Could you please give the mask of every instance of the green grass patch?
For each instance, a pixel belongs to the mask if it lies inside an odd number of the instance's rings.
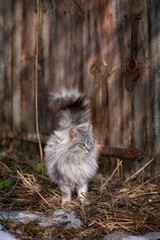
[[[36,170],[36,172],[40,174],[41,172],[41,165],[38,161],[38,163],[35,163],[32,165],[34,170]]]
[[[4,160],[6,157],[6,155],[1,155],[0,157],[0,161]]]
[[[39,162],[35,162],[35,164],[34,162],[32,166],[35,171],[39,174],[41,174],[41,163]],[[47,170],[44,166],[44,173],[47,177]]]
[[[0,183],[0,190],[11,187],[12,185],[12,181],[8,180],[1,180]]]
[[[16,202],[20,203],[24,203],[25,201],[25,199],[16,199]]]

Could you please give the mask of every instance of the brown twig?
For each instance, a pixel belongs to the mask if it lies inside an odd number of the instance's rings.
[[[151,231],[158,232],[160,228],[159,209],[160,211],[159,196],[159,176],[148,179],[149,175],[144,176],[145,182],[143,184],[139,183],[138,178],[136,177],[133,184],[125,186],[124,184],[120,185],[119,183],[121,176],[121,171],[119,171],[119,179],[118,176],[118,171],[116,170],[114,175],[107,184],[109,187],[108,191],[104,191],[100,197],[100,187],[106,180],[106,179],[102,182],[101,176],[90,183],[90,190],[88,198],[90,204],[86,205],[82,205],[75,200],[75,202],[71,202],[71,205],[64,206],[64,209],[69,208],[75,210],[75,214],[82,220],[84,224],[78,228],[74,228],[68,229],[64,227],[64,224],[54,224],[43,229],[43,233],[49,238],[64,237],[68,239],[73,239],[77,237],[80,239],[94,239],[103,238],[107,233],[109,234],[114,231],[124,232],[137,234],[141,231],[142,232]],[[12,210],[12,208],[27,211],[41,212],[51,214],[56,210],[60,208],[60,200],[61,196],[58,189],[52,190],[51,186],[48,181],[44,181],[42,175],[36,180],[35,176],[36,172],[30,168],[30,173],[26,172],[25,164],[26,158],[24,159],[20,157],[22,155],[15,156],[15,152],[11,152],[7,156],[8,159],[12,158],[17,160],[15,165],[23,166],[23,172],[19,171],[22,177],[18,176],[17,181],[12,189],[12,181],[9,188],[0,189],[3,194],[0,203],[3,209],[7,209]],[[36,230],[31,228],[28,231],[30,235],[27,235],[28,239],[32,239],[37,234],[42,231],[41,226],[36,225]],[[15,172],[11,173],[5,170],[4,179],[12,180],[12,176],[14,176]],[[25,232],[31,224],[27,225],[26,224],[21,227],[25,227]],[[42,194],[41,188],[45,189]],[[50,191],[54,193],[52,197]],[[121,164],[118,168],[121,170]],[[17,167],[14,165],[13,170]],[[28,189],[26,193],[25,188]],[[11,229],[14,228],[12,224]],[[11,189],[10,193],[7,192]],[[33,221],[33,227],[35,225]]]
[[[16,181],[16,182],[9,193],[8,194],[7,196],[8,198],[16,187],[19,181],[19,177]]]
[[[157,192],[150,192],[144,193],[137,195],[136,194],[136,198],[143,196],[149,195],[153,195],[160,194],[160,192],[156,191]]]
[[[117,197],[123,197],[127,195],[130,195],[131,193],[136,191],[143,186],[151,181],[156,178],[159,178],[160,176],[160,175],[158,175],[148,180],[137,187],[128,192],[123,194],[123,195]]]
[[[4,164],[4,163],[0,161],[0,164],[7,169],[7,171],[11,173],[12,172],[14,172],[9,168]]]
[[[18,175],[19,177],[22,181],[24,185],[25,186],[29,189],[32,190],[32,191],[37,193],[47,205],[55,210],[56,210],[55,207],[54,207],[42,196],[38,190],[38,186],[34,183],[34,185],[30,182],[17,170]]]
[[[39,30],[39,0],[37,0],[37,10],[36,27],[36,74],[35,72],[36,77],[35,82],[36,82],[35,93],[35,99],[36,115],[36,129],[37,135],[39,146],[40,155],[41,161],[41,167],[42,175],[44,175],[43,162],[43,154],[41,142],[39,130],[38,112],[38,52],[39,48],[38,44]]]
[[[118,169],[121,164],[122,166],[122,162],[124,161],[120,161],[117,165],[117,166],[114,170],[110,177],[107,179],[106,180],[104,184],[102,186],[100,190],[100,195],[102,195],[103,190],[106,185],[114,175]]]
[[[144,166],[131,176],[127,179],[126,179],[124,183],[126,183],[137,176],[140,172],[146,168],[154,159],[153,157],[149,162],[147,162]]]
[[[70,201],[71,204],[73,204],[79,208],[80,210],[81,217],[84,224],[85,225],[87,226],[88,224],[88,222],[86,214],[84,208],[84,206],[79,204],[78,203],[74,201]]]

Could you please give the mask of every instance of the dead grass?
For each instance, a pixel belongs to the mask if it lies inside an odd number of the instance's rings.
[[[106,179],[102,174],[98,174],[96,179],[91,182],[88,196],[89,204],[82,206],[77,200],[75,195],[72,201],[68,207],[75,210],[76,214],[83,222],[83,226],[76,229],[73,228],[69,230],[65,228],[65,223],[46,227],[40,227],[36,221],[33,221],[28,224],[16,223],[2,221],[2,225],[12,232],[16,232],[20,229],[23,235],[15,234],[22,239],[43,239],[51,237],[55,238],[76,239],[103,239],[104,235],[109,234],[116,231],[121,232],[125,232],[134,234],[139,233],[144,234],[151,231],[160,231],[160,176],[153,177],[146,175],[144,170],[134,174],[130,179],[123,181],[122,173],[123,163],[117,160],[117,167],[110,177]],[[0,208],[3,210],[7,209],[14,210],[35,212],[33,213],[53,214],[55,210],[62,208],[60,204],[61,200],[61,195],[57,187],[51,185],[47,177],[41,175],[40,168],[39,157],[28,154],[15,151],[5,151],[0,153]]]

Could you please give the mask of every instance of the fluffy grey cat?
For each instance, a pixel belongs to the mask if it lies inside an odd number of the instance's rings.
[[[51,100],[52,100],[51,104],[55,111],[60,111],[59,128],[53,132],[53,133],[50,137],[44,150],[45,154],[45,160],[48,173],[51,181],[57,183],[61,191],[62,197],[62,204],[71,201],[71,194],[73,189],[76,188],[79,199],[82,201],[86,200],[86,196],[88,189],[88,184],[89,180],[95,176],[98,168],[97,161],[97,155],[95,139],[93,137],[91,133],[91,118],[90,105],[89,100],[86,99],[82,93],[75,89],[61,89],[61,90],[53,94]]]

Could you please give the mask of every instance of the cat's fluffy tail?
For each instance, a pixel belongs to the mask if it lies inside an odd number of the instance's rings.
[[[60,119],[59,123],[59,127],[63,129],[71,127],[86,128],[90,127],[91,123],[91,119],[90,102],[85,96],[76,89],[68,89],[62,88],[62,89],[56,92],[51,94],[51,100],[50,104],[54,110],[54,111],[58,111],[62,110]]]

